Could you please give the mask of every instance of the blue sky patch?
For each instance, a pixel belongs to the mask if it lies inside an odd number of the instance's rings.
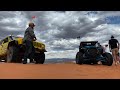
[[[120,24],[120,16],[108,16],[110,17],[106,17],[105,20],[107,24]]]

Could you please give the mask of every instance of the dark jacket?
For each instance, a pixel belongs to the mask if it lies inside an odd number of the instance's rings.
[[[118,48],[117,44],[119,44],[118,40],[116,39],[110,39],[109,41],[109,45],[111,49]]]
[[[29,27],[28,27],[25,32],[23,40],[23,42],[27,40],[30,41],[34,41],[34,37],[35,38],[37,37],[35,36],[33,28]]]

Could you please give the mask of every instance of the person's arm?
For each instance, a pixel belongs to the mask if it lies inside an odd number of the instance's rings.
[[[37,40],[33,30],[30,28],[29,33],[31,37],[32,37],[34,41]]]

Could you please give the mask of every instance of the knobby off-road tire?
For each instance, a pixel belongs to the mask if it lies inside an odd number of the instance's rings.
[[[102,60],[102,64],[105,65],[111,66],[113,63],[113,58],[111,54],[109,53],[104,53],[103,55],[105,58],[106,62],[103,62]]]
[[[36,64],[43,64],[45,61],[45,53],[43,52],[41,53],[35,53],[34,59],[36,62]]]
[[[83,64],[83,53],[79,52],[77,52],[76,57],[76,64]]]
[[[17,62],[18,54],[18,48],[14,46],[10,46],[7,51],[7,55],[6,62],[8,63],[13,62]]]

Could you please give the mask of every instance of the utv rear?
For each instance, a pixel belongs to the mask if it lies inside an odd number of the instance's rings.
[[[93,64],[91,63],[96,64],[97,64],[100,60],[102,64],[105,65],[111,66],[113,63],[113,58],[111,54],[107,52],[105,52],[104,54],[103,49],[102,47],[98,45],[98,41],[89,41],[85,42],[81,42],[79,48],[79,52],[77,52],[76,57],[76,64]]]

